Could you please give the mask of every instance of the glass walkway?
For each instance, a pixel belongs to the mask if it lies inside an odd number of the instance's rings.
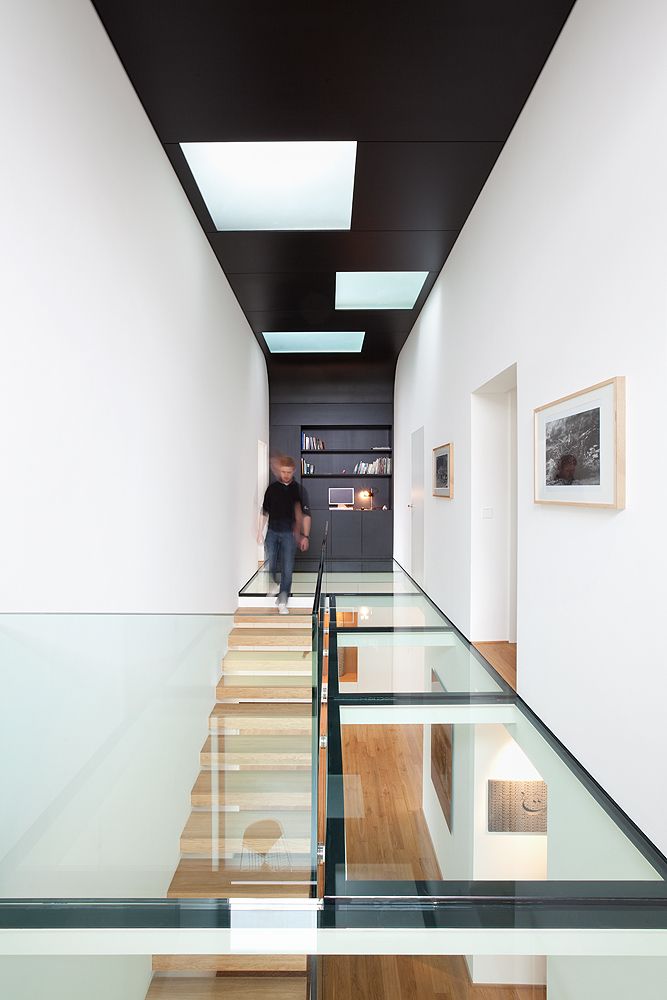
[[[667,861],[504,680],[397,563],[349,567],[327,559],[325,541],[320,558],[295,572],[289,617],[278,619],[263,568],[242,588],[235,616],[0,616],[0,657],[6,688],[1,710],[3,821],[0,836],[0,998],[87,997],[93,989],[103,998],[372,996],[576,1000],[667,997]]]

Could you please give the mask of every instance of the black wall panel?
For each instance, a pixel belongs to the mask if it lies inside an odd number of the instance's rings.
[[[303,483],[313,512],[312,539],[313,551],[320,546],[325,521],[329,519],[331,536],[330,553],[337,558],[391,558],[393,542],[393,478],[352,476],[351,471],[358,460],[370,462],[381,453],[347,454],[333,455],[328,451],[305,455],[305,459],[313,464],[318,474],[334,474],[334,478],[301,477],[301,428],[307,427],[327,442],[327,448],[351,447],[355,450],[366,445],[390,445],[393,438],[393,365],[354,366],[354,378],[349,378],[352,367],[346,362],[321,366],[312,361],[269,359],[270,417],[270,451],[291,455],[297,462],[297,479]],[[329,511],[328,491],[331,486],[353,486],[358,506],[365,506],[369,501],[359,497],[360,491],[371,488],[375,492],[372,501],[373,511]],[[368,553],[363,542],[362,517],[377,519],[366,530]],[[363,427],[377,429],[360,431]]]

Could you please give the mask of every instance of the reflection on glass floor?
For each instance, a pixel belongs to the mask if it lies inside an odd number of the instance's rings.
[[[418,594],[418,588],[410,578],[397,564],[393,564],[393,569],[385,560],[379,561],[381,568],[374,568],[372,563],[366,564],[363,571],[357,569],[358,564],[352,560],[328,561],[325,575],[323,588],[326,593],[355,594]],[[315,592],[317,580],[317,566],[309,561],[305,567],[298,563],[293,575],[292,596],[312,596]],[[271,591],[272,582],[268,568],[265,563],[239,592],[241,598],[267,596]]]
[[[453,631],[388,632],[358,633],[353,629],[338,633],[337,639],[340,692],[361,694],[382,692],[403,693],[433,692],[438,693],[498,693],[503,689],[493,673],[476,651],[461,641]]]
[[[402,627],[423,628],[448,626],[449,622],[427,598],[418,593],[397,593],[387,596],[369,595],[361,593],[355,595],[337,596],[337,609],[339,617],[339,629],[341,625],[340,615],[352,617],[350,624],[356,627],[384,629]]]
[[[450,706],[411,706],[401,711],[401,724],[391,724],[392,708],[341,707],[341,741],[343,768],[346,879],[351,880],[539,881],[544,880],[657,880],[663,878],[529,721],[515,706],[486,706],[487,721],[456,722],[457,712]]]

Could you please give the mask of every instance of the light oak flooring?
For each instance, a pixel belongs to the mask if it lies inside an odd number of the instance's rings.
[[[374,726],[346,725],[342,727],[342,743],[348,879],[440,879],[441,875],[421,806],[423,729],[421,725]]]
[[[415,1000],[546,1000],[546,987],[472,986],[464,958],[457,956],[336,956],[322,959],[321,1000]]]
[[[517,652],[517,644],[504,641],[497,642],[477,642],[473,644],[511,687],[516,691],[517,683],[517,670],[516,666]]]

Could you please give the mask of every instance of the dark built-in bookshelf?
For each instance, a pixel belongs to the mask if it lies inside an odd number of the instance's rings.
[[[301,476],[305,479],[338,479],[345,480],[392,479],[393,463],[390,425],[362,427],[336,426],[318,427],[302,426],[301,431]],[[383,491],[384,500],[380,503],[374,498],[373,507],[391,507],[391,489]],[[355,489],[355,494],[365,489],[375,489],[370,483]],[[343,485],[355,485],[346,481]],[[358,499],[355,495],[355,506]]]
[[[312,514],[312,551],[304,555],[298,554],[296,559],[312,559],[312,552],[319,547],[327,521],[329,525],[328,554],[334,560],[343,560],[352,566],[368,559],[386,563],[393,555],[393,475],[353,474],[358,462],[370,463],[379,457],[391,458],[393,471],[393,402],[394,364],[368,359],[360,366],[357,359],[303,360],[277,357],[269,359],[270,413],[270,452],[292,456],[297,462],[297,476],[308,496]],[[354,487],[356,510],[329,510],[328,492],[330,487]],[[301,475],[301,460],[312,463],[313,472]],[[368,509],[370,499],[360,497],[361,490],[373,490],[372,510]],[[303,433],[318,440],[316,448],[302,438]]]
[[[319,537],[328,519],[330,528],[331,555],[335,558],[391,559],[393,543],[392,480],[393,474],[392,426],[385,424],[359,426],[339,425],[302,425],[300,438],[301,448],[301,478],[308,495],[312,512],[314,537]],[[338,486],[354,488],[354,509],[329,510],[329,488]],[[372,497],[363,496],[368,491],[374,492]]]

